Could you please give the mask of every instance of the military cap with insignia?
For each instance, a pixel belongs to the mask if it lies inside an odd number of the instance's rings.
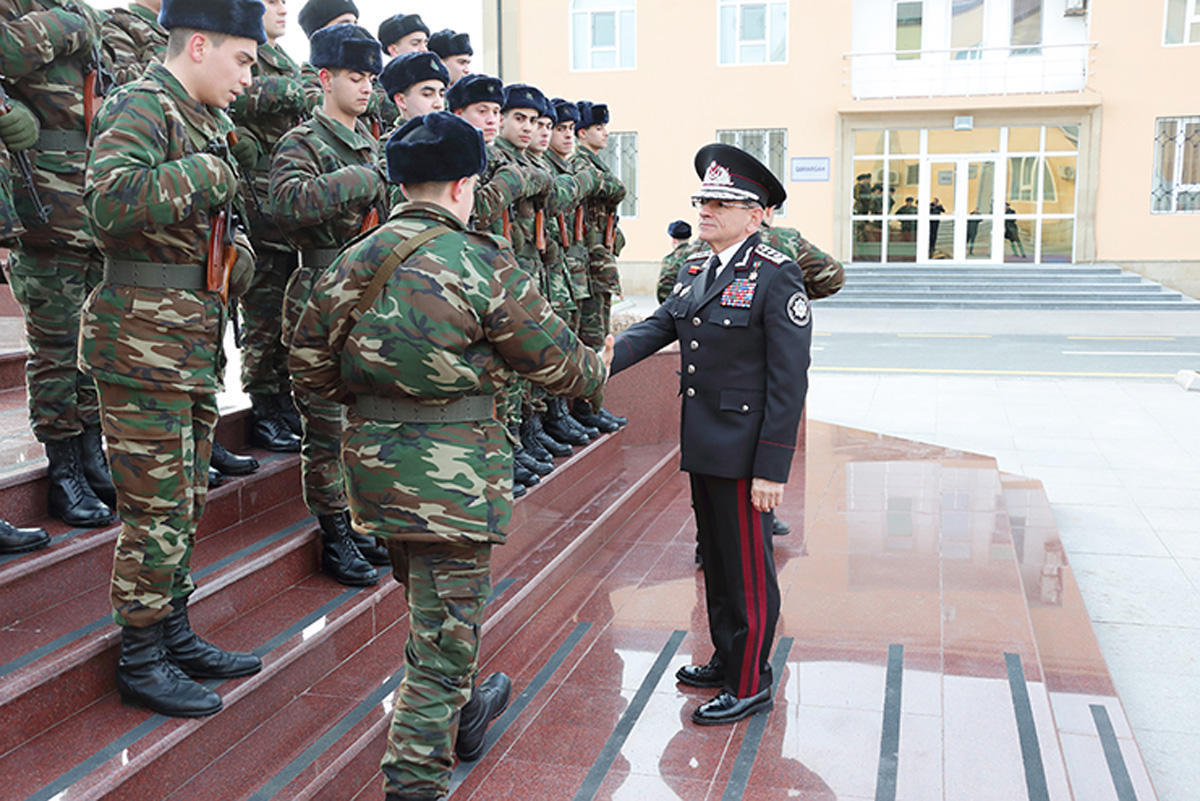
[[[576,124],[576,131],[585,129],[594,125],[609,123],[609,110],[607,105],[588,101],[580,101],[576,104],[580,117]]]
[[[559,120],[553,103],[548,99],[544,98],[544,102],[543,107],[538,114],[538,118],[548,118],[551,122],[552,125],[557,125]]]
[[[687,239],[691,237],[692,233],[691,226],[686,222],[682,220],[676,220],[668,225],[667,231],[669,236],[674,239]]]
[[[261,0],[163,0],[158,20],[163,29],[187,28],[254,40],[259,44],[263,44],[268,40],[261,20],[266,8]]]
[[[431,80],[438,80],[448,86],[450,81],[448,70],[435,53],[422,51],[415,51],[402,54],[392,60],[384,67],[379,79],[388,97],[404,92],[413,85]]]
[[[508,111],[512,109],[532,109],[541,115],[546,105],[546,97],[538,88],[529,85],[520,83],[510,85],[504,88],[504,101],[502,105],[502,111]]]
[[[563,123],[569,121],[574,123],[578,123],[580,119],[579,109],[574,102],[561,98],[554,98],[549,101],[553,106],[558,123]]]
[[[378,30],[378,38],[385,48],[396,43],[405,37],[417,31],[421,31],[428,36],[429,30],[418,14],[397,14],[383,21]]]
[[[310,41],[310,63],[313,67],[331,69],[346,69],[351,71],[378,75],[382,69],[382,51],[379,43],[366,29],[356,25],[345,23],[320,29],[313,34]]]
[[[301,10],[298,17],[299,24],[307,37],[311,38],[314,33],[325,26],[338,17],[348,13],[353,14],[357,20],[359,13],[358,8],[352,0],[309,0]]]
[[[446,108],[451,111],[457,111],[479,102],[491,102],[500,105],[504,102],[504,91],[502,82],[498,78],[476,73],[466,75],[448,89],[445,98]]]
[[[446,112],[434,112],[409,120],[389,138],[386,147],[388,178],[394,184],[415,184],[453,181],[483,172],[487,165],[487,155],[482,134],[472,125],[456,115]]]
[[[745,151],[727,144],[715,143],[702,147],[695,156],[694,165],[697,174],[702,180],[702,188],[692,195],[693,200],[709,199],[753,202],[766,207],[777,206],[786,200],[786,192],[782,185],[766,166]]]
[[[473,50],[471,46],[468,33],[457,33],[450,29],[444,29],[430,35],[428,43],[428,49],[444,59],[460,55],[473,55]]]

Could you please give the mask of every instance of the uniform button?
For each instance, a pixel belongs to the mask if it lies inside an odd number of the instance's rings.
[[[699,327],[702,323],[702,319],[697,316],[698,317],[693,317],[692,321],[693,325]]]
[[[699,342],[695,340],[691,340],[689,346],[692,351],[699,349]]]
[[[741,412],[746,413],[749,411],[749,407],[746,403],[741,406]]]
[[[690,387],[686,390],[686,393],[687,397],[694,397],[695,395],[695,389]]]
[[[723,325],[727,327],[731,325],[731,321],[728,317],[723,320]]]
[[[694,374],[696,370],[696,368],[694,364],[690,364],[687,366],[687,370],[688,374]]]

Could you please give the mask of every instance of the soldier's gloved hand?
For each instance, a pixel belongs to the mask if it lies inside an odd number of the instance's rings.
[[[236,193],[238,184],[238,178],[231,166],[222,158],[212,153],[198,153],[189,157],[196,165],[198,174],[197,179],[198,189],[207,189],[209,193],[209,207],[223,203]]]
[[[230,151],[243,172],[250,172],[256,167],[261,153],[259,144],[254,136],[245,130],[239,129],[237,140],[230,147]]]
[[[250,249],[240,244],[236,244],[237,258],[230,272],[229,287],[229,298],[242,297],[249,288],[254,275],[255,265],[254,254]]]
[[[21,102],[14,100],[10,100],[11,110],[0,116],[0,137],[9,150],[14,152],[26,150],[36,144],[40,127],[37,119],[30,109]]]

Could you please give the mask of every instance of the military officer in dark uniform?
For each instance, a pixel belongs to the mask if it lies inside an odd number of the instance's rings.
[[[710,144],[696,153],[695,166],[704,183],[692,200],[699,210],[698,237],[710,246],[685,262],[667,299],[649,318],[629,328],[616,340],[612,374],[627,367],[675,340],[680,341],[682,409],[681,432],[682,469],[690,473],[692,500],[703,558],[709,628],[716,654],[705,664],[682,667],[677,680],[690,686],[719,688],[718,696],[693,711],[692,720],[705,725],[731,723],[770,706],[772,677],[768,659],[779,611],[779,593],[770,541],[773,510],[780,504],[791,465],[806,392],[811,330],[809,303],[800,267],[781,253],[762,244],[758,231],[767,207],[780,205],[787,195],[777,178],[754,157],[730,145]]]

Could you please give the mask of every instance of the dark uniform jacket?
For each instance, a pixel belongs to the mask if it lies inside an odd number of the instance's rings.
[[[800,267],[778,251],[761,244],[758,233],[748,238],[706,293],[702,287],[712,251],[707,249],[685,262],[666,301],[649,317],[618,336],[611,370],[613,374],[678,339],[681,353],[681,467],[685,471],[735,479],[758,477],[777,482],[787,481],[806,393],[811,331],[810,310]]]

